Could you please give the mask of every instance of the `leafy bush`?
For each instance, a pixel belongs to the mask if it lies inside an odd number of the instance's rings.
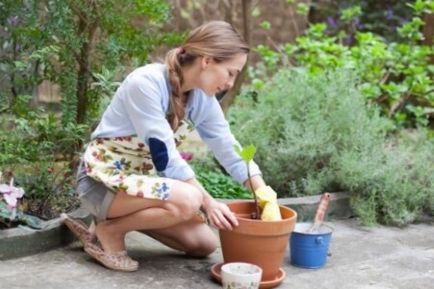
[[[89,132],[89,126],[71,123],[64,126],[60,123],[59,118],[53,113],[47,113],[41,108],[31,109],[27,98],[23,97],[27,102],[20,97],[18,103],[22,102],[26,103],[26,109],[19,113],[18,117],[5,114],[0,116],[1,121],[0,130],[0,149],[2,153],[0,156],[0,166],[11,165],[29,164],[31,162],[38,162],[44,160],[51,160],[60,159],[72,160],[75,154],[81,147]],[[17,104],[14,111],[18,111]]]
[[[393,127],[388,119],[381,117],[377,108],[367,104],[361,92],[354,74],[347,70],[312,75],[302,70],[293,70],[281,69],[269,83],[267,83],[258,92],[257,102],[251,101],[249,93],[242,95],[236,104],[230,111],[230,119],[235,134],[242,143],[254,143],[258,150],[256,160],[260,165],[267,182],[282,196],[310,195],[325,191],[348,191],[352,193],[353,206],[366,224],[378,221],[387,223],[404,224],[412,221],[422,213],[423,209],[433,210],[433,193],[434,157],[432,153],[433,141],[422,137],[404,139],[403,136],[387,137]]]
[[[364,161],[359,161],[352,155],[344,154],[338,159],[339,165],[337,176],[340,177],[339,181],[347,190],[359,193],[351,200],[355,211],[368,223],[373,223],[377,220],[385,223],[401,225],[412,222],[425,212],[432,214],[434,210],[434,190],[434,160],[432,154],[434,143],[418,132],[402,132],[399,136],[395,136],[387,141],[385,145],[366,153],[370,157],[365,156]],[[355,156],[364,157],[356,153]]]
[[[179,43],[183,35],[176,32],[162,33],[161,28],[170,18],[170,6],[166,1],[148,0],[137,0],[126,3],[111,0],[103,1],[76,0],[70,1],[53,0],[47,1],[37,1],[33,0],[23,1],[3,0],[0,5],[0,38],[2,45],[2,52],[0,56],[0,73],[4,75],[2,85],[4,89],[0,91],[0,99],[5,100],[1,109],[8,109],[15,104],[18,95],[31,94],[44,79],[60,85],[61,97],[62,123],[84,123],[94,114],[99,100],[95,95],[91,84],[98,74],[103,74],[105,68],[115,72],[118,67],[141,65],[146,62],[150,53],[159,45]]]
[[[192,160],[191,164],[194,169],[196,176],[200,182],[204,187],[212,196],[216,198],[227,199],[251,199],[251,194],[248,190],[244,188],[229,176],[223,172],[222,172],[217,163],[213,161],[211,156],[206,156],[208,157],[196,158]]]
[[[54,218],[59,212],[75,206],[78,202],[72,195],[72,172],[77,160],[77,154],[89,135],[89,128],[99,117],[118,85],[116,81],[125,71],[120,67],[129,67],[141,65],[146,62],[151,52],[161,45],[179,43],[184,34],[175,32],[161,33],[162,26],[169,21],[170,5],[164,1],[148,0],[129,1],[127,5],[118,1],[89,1],[85,0],[61,1],[57,0],[43,1],[19,1],[5,0],[0,3],[0,38],[2,45],[0,56],[0,69],[2,89],[0,95],[0,171],[13,171],[17,184],[23,187],[26,193],[22,203],[23,210],[43,218]],[[37,100],[31,97],[43,80],[60,85],[61,106],[54,112],[48,113],[41,109],[33,109]]]
[[[383,1],[367,0],[362,1],[354,0],[337,0],[335,1],[330,1],[321,5],[315,5],[315,18],[313,22],[325,20],[328,25],[328,29],[331,33],[335,34],[343,30],[350,34],[353,30],[369,31],[382,36],[391,41],[398,39],[397,27],[410,20],[412,15],[412,9],[406,1],[394,0]]]
[[[349,68],[355,70],[360,77],[360,84],[362,93],[369,101],[380,105],[382,113],[392,119],[398,128],[426,126],[431,122],[434,126],[434,67],[430,61],[434,55],[433,47],[422,44],[423,35],[420,31],[424,23],[421,17],[425,13],[434,13],[434,0],[427,1],[417,0],[411,6],[413,14],[411,20],[402,24],[398,29],[398,40],[389,42],[379,35],[367,30],[367,22],[362,33],[354,23],[363,13],[360,7],[350,7],[342,11],[340,20],[347,26],[332,27],[332,23],[322,23],[312,24],[303,36],[298,37],[295,43],[289,43],[273,48],[263,45],[258,46],[257,51],[261,56],[262,60],[255,69],[249,70],[254,84],[259,89],[264,83],[264,79],[273,74],[278,66],[297,66],[307,68],[310,73],[314,74],[337,68]]]
[[[63,127],[58,117],[52,113],[47,113],[41,109],[30,109],[27,102],[27,110],[18,109],[17,105],[29,99],[24,97],[22,101],[20,97],[15,106],[16,115],[19,111],[19,118],[5,114],[1,116],[0,137],[0,170],[14,175],[16,184],[24,189],[25,193],[20,210],[42,218],[49,219],[57,216],[60,213],[78,205],[77,199],[73,196],[73,186],[74,178],[72,173],[77,160],[77,153],[88,136],[89,128],[85,125],[69,124]]]
[[[59,216],[63,212],[71,211],[79,206],[79,201],[75,194],[75,176],[67,163],[43,161],[37,164],[17,167],[14,173],[16,176],[16,183],[25,189],[25,194],[23,199],[21,208],[24,212],[38,217],[44,219],[51,219]]]

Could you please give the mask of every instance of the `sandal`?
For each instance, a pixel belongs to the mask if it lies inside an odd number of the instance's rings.
[[[139,263],[128,256],[126,251],[122,251],[114,253],[107,253],[99,246],[93,243],[87,243],[84,248],[85,252],[107,268],[118,271],[130,272],[137,271],[139,266]]]
[[[66,214],[62,212],[61,217],[62,218],[64,223],[74,235],[81,242],[83,246],[86,246],[86,244],[91,243],[94,237],[94,234],[90,233],[88,229],[87,224],[86,224],[82,221],[78,219],[74,219],[70,217]]]

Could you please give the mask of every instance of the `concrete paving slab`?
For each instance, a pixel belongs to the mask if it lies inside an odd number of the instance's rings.
[[[278,288],[293,289],[314,288],[318,289],[333,288],[359,289],[406,288],[434,288],[434,224],[415,224],[402,229],[393,227],[380,226],[372,228],[365,228],[358,225],[356,219],[328,222],[334,228],[330,249],[331,255],[328,259],[326,266],[320,269],[304,269],[295,267],[289,264],[289,255],[285,257],[283,268],[288,276]],[[203,259],[187,258],[184,254],[174,251],[139,233],[128,234],[127,241],[130,255],[141,263],[139,271],[131,273],[114,272],[101,267],[83,252],[79,243],[75,242],[66,247],[31,256],[0,262],[0,288],[11,289],[38,288],[87,289],[138,288],[185,289],[220,288],[222,287],[211,280],[209,270],[214,263],[223,261],[220,249],[207,258]]]

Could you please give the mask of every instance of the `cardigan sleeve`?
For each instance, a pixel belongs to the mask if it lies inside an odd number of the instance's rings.
[[[235,150],[234,146],[239,144],[231,132],[229,125],[225,118],[222,110],[216,98],[204,97],[205,101],[204,105],[201,105],[197,112],[196,118],[201,120],[195,125],[198,133],[202,139],[210,148],[219,162],[231,176],[235,180],[242,184],[247,180],[248,176],[247,171],[247,167],[245,163]],[[253,160],[249,164],[250,176],[261,175],[261,172],[257,164]]]

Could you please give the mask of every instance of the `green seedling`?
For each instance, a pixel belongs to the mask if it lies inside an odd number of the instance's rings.
[[[247,169],[248,179],[252,194],[253,194],[255,205],[256,212],[251,214],[252,219],[258,219],[260,216],[260,212],[257,197],[252,184],[249,165],[250,161],[252,161],[256,152],[256,147],[252,144],[251,144],[243,148],[239,145],[234,145],[234,147],[236,151],[244,161],[246,163]]]

